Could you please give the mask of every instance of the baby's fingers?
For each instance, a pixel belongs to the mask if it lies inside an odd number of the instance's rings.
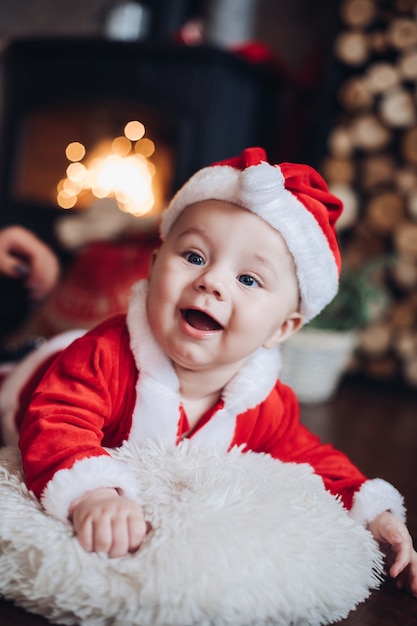
[[[402,547],[399,551],[395,553],[395,558],[394,562],[389,571],[391,577],[395,579],[403,572],[408,565],[409,561],[409,552]]]
[[[143,516],[142,510],[133,515],[129,515],[128,522],[129,543],[128,550],[130,552],[134,552],[138,550],[144,539],[148,531],[148,526]]]
[[[397,531],[391,538],[390,542],[393,555],[393,563],[390,569],[390,576],[396,579],[404,569],[409,565],[412,555],[413,548],[412,547],[411,538],[405,537]]]
[[[130,541],[128,529],[128,520],[123,516],[117,516],[111,520],[111,539],[110,543],[107,547],[106,553],[112,558],[125,556],[128,553]]]
[[[80,544],[86,552],[99,552],[108,554],[112,547],[113,542],[112,535],[112,522],[110,517],[104,513],[96,517],[91,514],[79,515],[77,510],[73,518],[73,522],[75,533]]]
[[[74,519],[74,527],[75,533],[79,543],[86,552],[91,552],[94,550],[93,533],[93,522],[91,519],[85,520],[79,522],[77,519]]]
[[[109,515],[103,514],[98,518],[94,518],[92,526],[92,549],[91,551],[110,555],[114,545],[114,540],[113,523],[112,519]]]
[[[409,563],[407,567],[397,578],[396,583],[398,588],[408,588],[413,595],[417,598],[417,553],[413,548],[411,557]]]
[[[417,598],[417,563],[414,568],[411,568],[409,585],[411,593]]]
[[[105,518],[100,520],[100,524],[97,524],[95,530],[94,551],[107,553],[111,558],[121,557],[138,550],[147,532],[147,527],[141,509],[137,511],[121,511],[111,517],[107,526]]]

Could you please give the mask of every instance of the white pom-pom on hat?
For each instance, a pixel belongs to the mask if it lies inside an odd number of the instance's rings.
[[[276,165],[269,163],[265,152],[261,147],[246,148],[240,156],[215,163],[196,172],[175,195],[162,216],[160,232],[162,239],[166,237],[175,221],[186,207],[194,203],[210,199],[227,201],[252,211],[278,231],[284,239],[294,259],[299,286],[301,303],[300,310],[306,323],[316,316],[333,298],[337,292],[341,267],[341,258],[334,225],[342,210],[342,202],[330,192],[324,180],[318,172],[308,165],[284,162]]]

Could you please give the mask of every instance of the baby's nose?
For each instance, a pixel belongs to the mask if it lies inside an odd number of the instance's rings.
[[[214,296],[219,299],[223,299],[225,294],[225,288],[224,283],[217,274],[216,272],[210,271],[211,272],[206,272],[199,277],[197,281],[197,290],[208,293]]]

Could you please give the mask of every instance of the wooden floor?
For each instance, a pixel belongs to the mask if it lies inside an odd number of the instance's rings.
[[[302,418],[305,424],[324,440],[330,442],[347,453],[356,464],[370,477],[381,477],[393,483],[404,495],[408,511],[408,524],[417,546],[417,391],[395,388],[385,385],[377,385],[362,381],[352,380],[344,382],[335,397],[327,404],[302,406]],[[392,581],[386,581],[382,588],[374,593],[344,620],[337,623],[343,626],[417,626],[417,599],[403,592],[397,591]],[[5,601],[0,601],[0,626],[45,626],[50,623],[38,616],[29,614]]]

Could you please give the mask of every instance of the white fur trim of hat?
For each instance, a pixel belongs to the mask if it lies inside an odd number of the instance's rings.
[[[164,241],[172,226],[184,209],[191,204],[210,199],[226,201],[252,211],[278,231],[284,239],[294,259],[300,292],[300,311],[306,324],[314,317],[333,299],[337,292],[341,267],[340,253],[334,224],[342,211],[342,202],[329,192],[327,185],[319,173],[308,165],[291,163],[269,164],[264,149],[256,147],[244,150],[241,155],[201,169],[192,176],[175,195],[162,216],[160,231]]]

